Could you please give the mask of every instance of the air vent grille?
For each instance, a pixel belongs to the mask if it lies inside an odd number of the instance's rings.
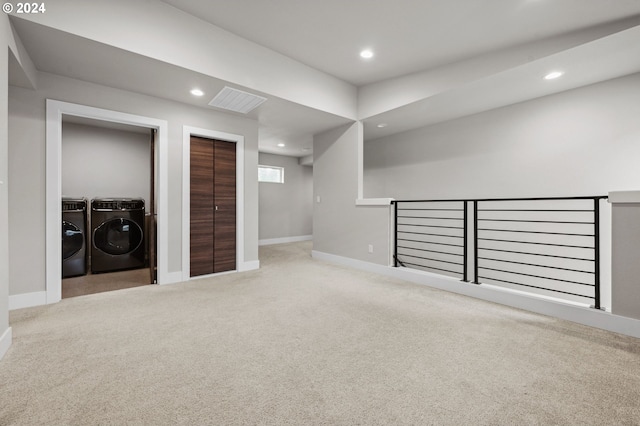
[[[246,92],[228,87],[225,86],[212,100],[208,105],[215,107],[229,110],[246,114],[260,105],[268,99]]]

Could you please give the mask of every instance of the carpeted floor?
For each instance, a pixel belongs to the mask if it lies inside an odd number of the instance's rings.
[[[260,270],[166,286],[147,286],[67,299],[53,305],[14,311],[9,315],[15,341],[0,365],[0,425],[176,425],[399,425],[640,425],[640,340],[384,277],[311,260],[309,242],[260,247]]]

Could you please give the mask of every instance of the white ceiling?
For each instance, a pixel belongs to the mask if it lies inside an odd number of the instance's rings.
[[[448,64],[496,50],[554,36],[619,19],[640,13],[640,0],[370,0],[234,0],[161,0],[166,3],[238,35],[358,86]],[[369,61],[361,60],[357,54],[366,47],[375,51],[375,58]]]
[[[254,42],[365,89],[411,74],[434,69],[447,70],[449,66],[476,58],[473,66],[484,67],[494,52],[508,50],[517,51],[522,44],[554,37],[631,16],[630,30],[609,34],[515,66],[501,68],[474,80],[464,81],[432,96],[426,96],[364,119],[366,139],[371,139],[597,82],[640,71],[640,0],[321,0],[161,0],[166,3]],[[228,82],[209,76],[12,16],[11,22],[38,70],[206,108],[208,103]],[[266,102],[247,116],[260,122],[259,151],[296,156],[308,155],[312,146],[312,135],[348,123],[347,119],[236,85],[230,86],[269,98]],[[539,74],[558,63],[572,72],[551,86],[540,79]],[[194,98],[184,89],[199,86],[207,93],[203,98]],[[362,60],[357,53],[367,46],[377,54],[370,60]],[[25,84],[12,66],[9,73],[11,85]],[[375,126],[380,122],[389,123],[383,130]],[[285,149],[275,146],[280,142],[287,144]]]

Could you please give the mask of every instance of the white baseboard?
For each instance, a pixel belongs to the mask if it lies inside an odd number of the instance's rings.
[[[42,291],[40,292],[35,292],[15,295],[9,296],[9,310],[13,310],[18,309],[43,305],[47,304],[47,291]]]
[[[259,260],[255,260],[253,261],[246,261],[242,263],[238,269],[238,272],[244,272],[252,270],[255,270],[260,268],[260,262]]]
[[[259,240],[259,246],[279,244],[297,242],[304,241],[308,241],[313,239],[313,235],[302,235],[304,236],[285,237],[281,238],[265,239]]]
[[[0,337],[0,360],[2,359],[8,350],[12,343],[12,328],[10,327],[9,326]]]
[[[183,281],[183,276],[182,271],[177,271],[179,272],[168,272],[164,278],[164,282],[158,282],[158,284],[162,285],[173,284],[178,283]]]
[[[494,286],[480,285],[460,281],[454,278],[445,277],[423,271],[387,266],[316,251],[312,251],[312,258],[371,272],[393,277],[439,289],[513,307],[618,333],[640,338],[640,320],[616,315],[603,311],[561,302],[554,301],[514,292]]]

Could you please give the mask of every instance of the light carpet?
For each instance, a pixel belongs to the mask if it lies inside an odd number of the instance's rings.
[[[0,425],[240,425],[608,425],[640,425],[640,340],[381,276],[312,260],[310,242],[260,247],[261,269],[165,286],[148,286],[67,299],[52,305],[13,311],[9,316],[15,341],[0,365]]]

